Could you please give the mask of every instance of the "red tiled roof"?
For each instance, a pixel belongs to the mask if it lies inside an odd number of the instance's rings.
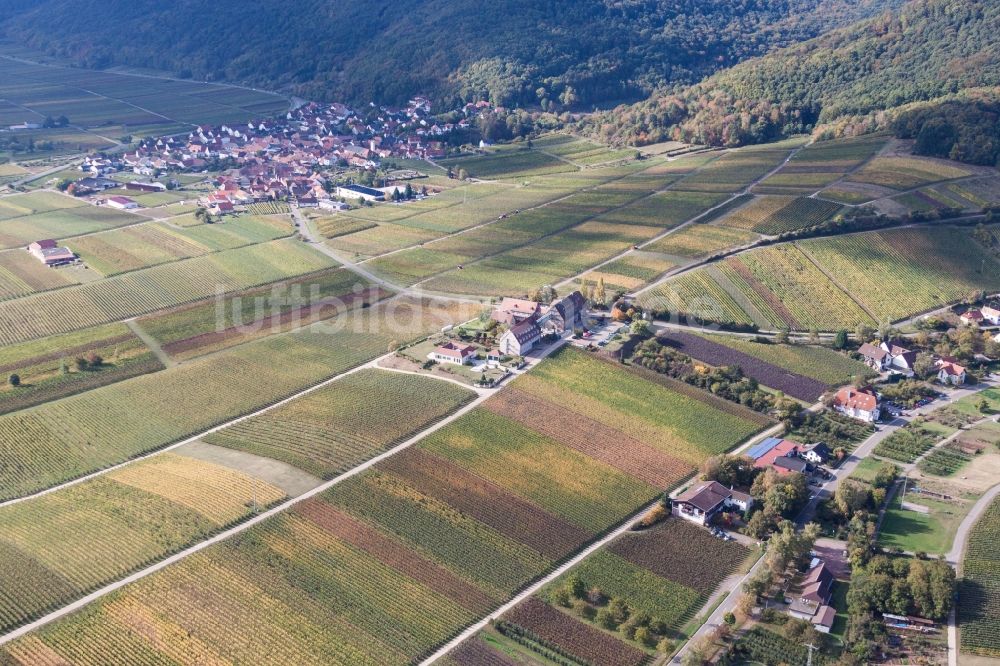
[[[888,355],[888,352],[880,348],[869,343],[864,343],[858,350],[861,355],[867,358],[872,358],[881,361]]]
[[[789,440],[782,440],[781,442],[768,451],[755,461],[754,466],[757,468],[766,468],[772,465],[778,457],[785,457],[798,449],[802,448],[802,444]]]
[[[834,398],[834,404],[846,409],[857,409],[870,412],[875,410],[878,405],[878,398],[871,389],[857,389],[850,387],[846,387],[839,390]]]
[[[476,347],[469,345],[457,345],[451,341],[435,348],[435,353],[446,356],[450,356],[456,358],[464,358],[473,354],[476,352]]]

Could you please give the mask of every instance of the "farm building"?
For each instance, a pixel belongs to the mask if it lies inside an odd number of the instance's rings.
[[[452,342],[447,342],[433,350],[429,355],[430,359],[443,363],[448,363],[460,365],[467,365],[475,356],[477,351],[476,347],[469,345],[458,345]]]
[[[673,500],[672,511],[673,515],[701,525],[708,525],[717,514],[728,508],[734,508],[742,512],[749,510],[753,504],[753,499],[749,494],[734,490],[714,481],[702,483],[686,491]]]
[[[533,301],[506,297],[493,309],[492,318],[500,323],[510,325],[518,324],[528,319],[534,319],[544,334],[554,333],[561,336],[565,331],[584,327],[587,316],[587,301],[579,291],[575,291],[562,298],[554,301],[549,305],[545,306]]]
[[[338,186],[336,193],[338,196],[346,198],[361,199],[369,201],[385,201],[385,194],[380,190],[360,185],[351,184],[353,185]]]
[[[579,291],[574,291],[565,297],[554,301],[543,313],[539,322],[543,329],[560,335],[567,330],[572,330],[584,327],[587,316],[587,301]]]
[[[804,446],[800,443],[775,437],[770,437],[748,450],[747,455],[755,459],[754,466],[759,469],[765,469],[773,466],[779,473],[783,474],[793,471],[802,471],[792,468],[799,466],[792,463],[780,465],[778,461],[786,462],[786,459],[798,459],[799,453]]]
[[[71,263],[76,260],[76,256],[69,248],[57,246],[56,242],[52,238],[31,243],[27,248],[30,253],[40,261],[47,266],[56,266]]]
[[[211,210],[213,214],[221,216],[235,214],[236,212],[234,205],[230,202],[226,201],[218,201],[212,205]]]
[[[799,473],[806,474],[809,470],[809,463],[796,455],[786,455],[776,457],[770,465],[780,474]]]
[[[531,350],[541,337],[541,331],[534,319],[530,319],[517,324],[504,333],[499,340],[499,349],[504,355],[522,356]]]
[[[148,192],[162,192],[167,189],[165,185],[161,183],[141,182],[135,181],[137,182],[130,182],[125,184],[125,189],[133,191]]]
[[[878,421],[881,415],[881,410],[879,406],[879,399],[874,390],[868,387],[858,389],[851,387],[846,387],[839,390],[833,398],[833,408],[837,411],[853,418],[868,422]]]
[[[813,623],[817,630],[827,634],[832,627],[835,614],[835,610],[830,606],[834,576],[825,563],[817,558],[813,560],[809,572],[801,582],[789,606],[789,615]]]
[[[113,208],[120,210],[129,210],[139,208],[139,204],[133,200],[126,197],[118,196],[112,196],[107,199],[107,206]]]
[[[122,183],[110,179],[99,177],[85,177],[75,182],[78,190],[83,189],[97,192],[118,187]]]

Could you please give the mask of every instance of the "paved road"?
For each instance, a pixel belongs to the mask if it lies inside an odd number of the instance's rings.
[[[961,574],[962,559],[970,531],[976,522],[987,509],[1000,493],[1000,485],[996,485],[985,493],[976,503],[960,524],[954,539],[952,548],[946,555],[947,560],[956,566],[959,574]]]
[[[954,539],[952,548],[946,555],[947,561],[956,567],[959,576],[961,576],[964,552],[970,532],[980,517],[1000,494],[1000,485],[996,485],[985,493],[977,502],[959,525]],[[957,618],[954,607],[949,615],[947,628],[948,648],[948,660],[949,666],[958,666],[959,651]]]
[[[392,282],[371,272],[360,263],[348,262],[327,245],[297,207],[293,205],[291,209],[294,217],[302,234],[312,246],[345,268],[364,278],[374,284],[397,293],[422,298],[432,298],[457,301],[479,303],[487,305],[490,298],[474,295],[466,295],[423,290],[419,288],[400,285]]]
[[[861,462],[871,454],[878,444],[916,417],[925,415],[937,409],[953,403],[962,398],[995,385],[995,380],[988,379],[975,386],[952,390],[945,398],[937,400],[924,407],[911,411],[909,416],[896,418],[891,422],[879,424],[879,429],[857,447],[848,458],[837,469],[833,470],[834,478],[826,483],[806,506],[795,521],[800,528],[813,519],[818,504],[833,496],[842,480],[848,477]],[[901,465],[906,469],[912,469],[913,465]]]

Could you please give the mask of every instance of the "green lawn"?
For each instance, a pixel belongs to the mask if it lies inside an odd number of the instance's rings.
[[[899,494],[894,498],[885,516],[879,538],[879,545],[888,548],[897,547],[909,552],[925,552],[932,556],[948,552],[951,548],[957,527],[968,511],[968,505],[932,500],[907,493],[906,502],[928,507],[931,512],[924,514],[901,508]]]
[[[837,612],[834,624],[830,632],[830,636],[837,639],[842,642],[847,623],[848,614],[847,609],[847,594],[849,587],[849,583],[842,581],[836,581],[833,586],[831,604]]]
[[[862,460],[850,475],[851,478],[868,483],[872,483],[879,468],[883,465],[885,461],[870,457]]]
[[[992,414],[1000,411],[1000,388],[990,388],[985,390],[961,399],[954,404],[955,409],[966,414],[981,416],[986,416],[986,414],[981,413],[978,408],[978,404],[982,399],[986,399],[989,404],[989,408]]]

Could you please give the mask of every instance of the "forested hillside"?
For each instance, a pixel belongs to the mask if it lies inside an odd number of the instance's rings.
[[[1000,3],[959,0],[914,0],[895,13],[886,12],[879,16],[725,70],[692,87],[677,92],[657,94],[644,102],[596,117],[589,126],[593,132],[610,141],[643,143],[673,138],[714,145],[735,145],[765,141],[792,133],[817,130],[827,134],[853,134],[877,128],[893,128],[902,136],[917,138],[927,120],[935,119],[923,138],[923,152],[979,163],[995,163],[1000,145],[997,94],[992,88],[1000,85]]]
[[[693,83],[722,67],[803,40],[901,2],[897,0],[513,0],[458,2],[447,0],[301,0],[290,4],[261,0],[36,0],[0,0],[0,35],[95,68],[120,65],[154,68],[200,79],[227,80],[294,92],[310,99],[396,103],[418,93],[446,101],[489,98],[499,104],[588,109],[595,103],[644,97],[658,86]]]

